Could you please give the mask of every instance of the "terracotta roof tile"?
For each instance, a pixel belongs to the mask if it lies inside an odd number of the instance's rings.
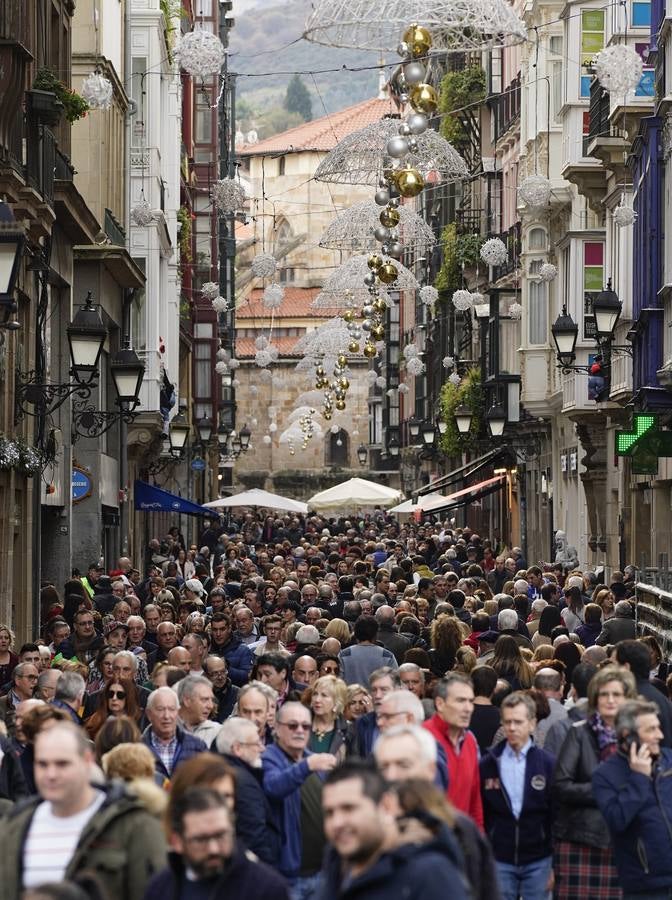
[[[300,339],[299,337],[273,337],[272,342],[278,349],[281,357],[294,357],[299,358],[303,355],[299,352],[294,352],[294,348]],[[254,338],[236,338],[236,359],[253,359],[257,351]]]
[[[252,145],[245,145],[236,151],[240,156],[254,156],[275,153],[309,151],[330,151],[346,136],[382,118],[388,114],[398,114],[397,108],[389,98],[383,99],[373,98],[327,116],[323,116],[314,120],[293,128]]]
[[[312,309],[311,306],[321,289],[317,288],[304,288],[288,286],[285,290],[285,294],[282,304],[275,312],[275,320],[286,318],[332,318],[335,314],[334,309],[328,309],[324,308]],[[248,299],[236,309],[236,320],[260,319],[264,321],[270,317],[270,311],[263,306],[262,299],[263,289],[257,288],[250,292]]]

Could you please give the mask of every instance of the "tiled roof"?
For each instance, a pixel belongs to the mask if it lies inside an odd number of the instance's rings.
[[[373,98],[326,116],[321,117],[276,135],[252,145],[245,145],[236,151],[240,156],[253,156],[286,152],[315,151],[329,152],[346,136],[367,126],[389,114],[398,114],[398,110],[390,99]]]
[[[272,344],[277,347],[281,357],[292,357],[301,358],[302,353],[298,352],[294,352],[294,348],[300,339],[299,337],[272,337]],[[235,353],[237,359],[247,359],[254,358],[257,351],[254,338],[236,338]]]
[[[297,318],[332,318],[335,314],[334,309],[328,309],[324,308],[312,309],[311,305],[321,290],[320,288],[304,288],[287,286],[282,304],[275,312],[275,320],[286,318],[290,319]],[[257,288],[250,292],[249,297],[236,310],[236,320],[260,319],[264,321],[270,317],[270,310],[264,307],[262,301],[263,289]]]

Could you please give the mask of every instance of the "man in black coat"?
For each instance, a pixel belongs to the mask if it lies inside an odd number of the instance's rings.
[[[659,711],[659,721],[664,737],[662,743],[665,747],[672,748],[672,704],[655,685],[651,683],[649,679],[650,671],[653,666],[650,652],[647,645],[637,640],[624,640],[616,645],[616,659],[619,664],[629,669],[635,678],[637,691],[639,695],[656,704]]]
[[[253,852],[265,863],[277,868],[279,860],[280,836],[275,824],[270,804],[262,786],[261,754],[264,748],[256,724],[241,717],[231,717],[225,721],[216,738],[215,745],[217,750],[235,770],[236,784],[235,816],[237,837],[245,847]]]
[[[216,704],[216,713],[214,717],[216,721],[222,723],[231,716],[238,699],[240,688],[234,685],[229,678],[227,660],[223,657],[209,655],[203,663],[205,676],[211,681]]]
[[[170,845],[173,851],[169,857],[169,866],[154,877],[145,891],[144,900],[186,900],[203,897],[234,897],[238,900],[290,900],[285,880],[236,842],[231,814],[221,796],[211,788],[191,787],[173,802],[170,817]]]
[[[378,627],[377,642],[392,653],[399,664],[403,664],[406,651],[410,648],[411,644],[409,639],[399,633],[395,624],[395,612],[393,608],[387,604],[378,608],[375,613],[375,618],[378,623]]]

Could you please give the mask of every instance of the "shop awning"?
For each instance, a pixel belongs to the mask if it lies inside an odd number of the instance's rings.
[[[213,518],[217,516],[216,511],[208,509],[188,499],[180,497],[146,482],[135,480],[134,485],[134,508],[139,511],[154,512],[160,512],[164,511],[179,514],[209,517]]]
[[[428,493],[437,492],[443,492],[445,487],[461,479],[469,477],[488,465],[495,462],[501,456],[508,451],[508,447],[498,447],[458,468],[420,488],[417,492],[418,496]],[[417,493],[413,492],[413,497]]]
[[[430,514],[471,503],[497,490],[499,490],[506,477],[503,473],[477,483],[452,494],[439,501],[436,501],[430,504],[423,504],[423,510],[425,514]]]

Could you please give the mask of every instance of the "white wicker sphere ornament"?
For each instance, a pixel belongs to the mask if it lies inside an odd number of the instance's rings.
[[[519,302],[514,302],[509,305],[508,310],[509,317],[514,320],[520,320],[522,316],[523,307]]]
[[[235,370],[240,367],[240,362],[239,360],[235,358],[231,358],[228,363],[231,370]]]
[[[422,303],[427,306],[431,306],[437,302],[439,297],[439,293],[437,289],[431,285],[427,285],[422,287],[419,293],[419,296]]]
[[[540,268],[538,274],[541,281],[548,283],[554,281],[558,273],[557,267],[551,263],[544,263]]]
[[[408,360],[407,359],[406,368],[407,372],[411,375],[416,376],[423,374],[425,370],[425,366],[421,359],[417,357],[414,357]]]
[[[234,388],[239,388],[241,383],[239,379],[235,378],[234,378],[232,382],[232,387]]]
[[[340,430],[340,426],[339,426],[335,424],[330,427],[330,432],[333,434],[338,434]]]
[[[251,263],[251,269],[253,274],[257,277],[263,278],[272,276],[275,272],[277,267],[277,262],[273,254],[263,253],[255,256]]]
[[[273,422],[271,422],[268,429],[269,433],[273,433],[277,432],[278,428],[278,427],[277,423]]]
[[[230,357],[229,351],[221,347],[216,353],[216,359],[219,361],[223,361],[227,363]]]
[[[256,418],[252,418],[250,423],[253,428],[257,427],[258,423],[258,421]]]
[[[620,204],[613,210],[613,220],[615,225],[620,228],[632,226],[637,218],[637,213],[631,207]]]
[[[255,339],[254,345],[257,350],[263,350],[268,348],[270,342],[267,337],[262,335]]]
[[[461,377],[457,372],[453,372],[448,376],[448,380],[452,385],[458,386],[461,382]]]
[[[449,369],[454,367],[455,361],[452,356],[445,356],[442,361],[442,365],[445,369]]]
[[[376,378],[375,385],[380,388],[381,388],[385,387],[386,383],[386,378],[382,376],[380,376]]]
[[[272,443],[272,439],[270,435],[267,434],[262,437],[262,441],[264,445],[269,445]]]
[[[262,303],[265,308],[272,309],[276,309],[281,306],[284,298],[284,287],[280,284],[274,283],[267,286],[264,290],[262,297]]]
[[[130,218],[135,225],[142,227],[149,225],[154,221],[155,217],[154,211],[148,201],[143,198],[131,209]]]
[[[211,188],[211,196],[218,210],[222,214],[231,214],[237,212],[244,206],[247,196],[244,188],[240,182],[230,178],[227,178],[215,181]]]
[[[207,282],[202,285],[201,290],[202,295],[204,298],[212,300],[219,294],[219,285],[214,282]]]
[[[406,394],[410,391],[409,386],[404,383],[401,383],[398,387],[398,393],[402,395]]]
[[[547,206],[551,196],[551,184],[548,178],[537,174],[528,177],[518,186],[518,194],[521,200],[529,207],[535,208]]]
[[[377,374],[375,370],[372,369],[367,371],[365,377],[368,383],[372,385],[375,384],[377,378]]]
[[[321,236],[319,243],[324,248],[363,253],[376,248],[376,242],[390,241],[393,246],[390,230],[380,225],[380,206],[374,201],[362,201],[341,212],[330,223]],[[424,253],[432,250],[436,242],[435,235],[426,221],[408,206],[400,206],[398,210],[400,217],[398,229],[398,237],[405,247],[413,252]]]
[[[227,310],[228,306],[228,302],[225,297],[220,296],[216,296],[212,301],[212,307],[214,311],[219,313]]]
[[[611,93],[622,96],[636,89],[642,77],[643,67],[642,59],[635,49],[624,44],[617,44],[605,48],[596,55],[594,66],[596,75],[602,87]]]
[[[498,266],[503,265],[508,260],[508,252],[504,243],[498,238],[492,238],[485,241],[481,248],[480,253],[481,258],[487,265]]]
[[[218,375],[223,375],[227,374],[229,370],[227,364],[223,361],[218,361],[215,366],[215,370]]]
[[[406,360],[419,357],[420,351],[416,344],[410,343],[404,347],[403,351],[403,355]]]
[[[259,379],[265,382],[270,382],[273,378],[273,374],[271,370],[267,368],[262,368],[259,374]]]
[[[205,78],[219,73],[225,61],[226,53],[224,46],[218,37],[211,32],[199,28],[182,36],[177,43],[174,53],[182,69],[197,77]]]
[[[80,94],[92,109],[108,109],[111,107],[113,98],[113,87],[111,81],[99,72],[95,72],[85,78],[80,89]]]
[[[473,304],[473,295],[467,290],[460,289],[453,293],[452,300],[455,309],[459,311],[465,311],[471,308]]]

